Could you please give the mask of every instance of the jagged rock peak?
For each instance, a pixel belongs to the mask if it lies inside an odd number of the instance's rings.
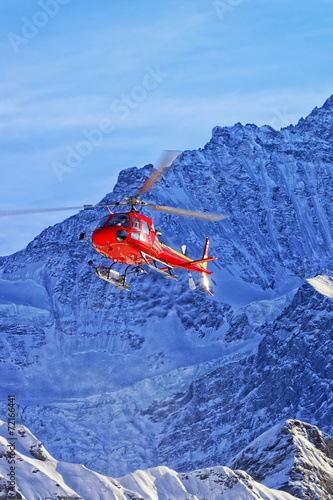
[[[327,112],[328,112],[332,114],[333,112],[333,93],[324,103],[322,106],[318,107],[316,106],[308,116],[308,117],[304,118],[306,119],[311,116],[319,116]]]
[[[301,118],[295,127],[291,126],[291,127],[300,132],[310,134],[325,140],[333,140],[333,93],[324,103],[321,107],[315,107],[309,115],[305,118]]]
[[[332,111],[333,111],[333,93],[325,102],[322,107],[323,108],[328,109]]]
[[[220,137],[228,139],[232,136],[236,137],[239,136],[243,136],[251,133],[257,135],[261,129],[265,130],[266,129],[275,132],[273,128],[269,126],[258,127],[258,126],[254,124],[250,124],[242,125],[239,121],[237,123],[230,127],[215,126],[212,130],[212,139]]]
[[[109,203],[111,204],[124,199],[124,197],[134,195],[139,189],[142,185],[144,181],[148,178],[153,168],[153,164],[148,164],[141,168],[134,166],[121,171],[118,176],[118,178],[112,192],[107,193],[105,197],[98,203],[105,204]]]
[[[268,487],[273,483],[275,488],[289,493],[298,498],[305,498],[313,500],[331,500],[333,495],[333,445],[332,438],[327,434],[320,431],[316,426],[297,420],[290,419],[285,422],[278,424],[257,438],[226,465],[234,469],[243,469],[255,479]]]
[[[333,93],[324,103],[321,107],[315,107],[308,116],[304,118],[302,117],[295,126],[292,124],[282,128],[281,131],[275,129],[268,125],[264,125],[259,127],[254,124],[249,124],[243,125],[239,122],[230,127],[215,126],[212,130],[212,138],[213,142],[219,138],[224,139],[227,143],[231,136],[235,138],[243,137],[247,135],[256,135],[264,134],[268,137],[277,137],[284,130],[292,132],[310,133],[317,137],[319,136],[323,139],[333,139]]]

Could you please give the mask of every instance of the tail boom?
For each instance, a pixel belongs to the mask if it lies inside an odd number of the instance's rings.
[[[217,260],[217,257],[208,257],[210,239],[206,238],[204,250],[202,259],[196,260],[191,260],[189,259],[185,261],[170,265],[171,269],[181,268],[186,269],[189,271],[195,271],[201,273],[203,285],[205,289],[211,296],[213,295],[210,291],[210,286],[208,278],[208,274],[209,275],[213,273],[207,269],[207,263],[211,261]],[[167,271],[168,267],[164,267],[159,270],[162,271]],[[182,257],[186,258],[184,254],[185,250],[185,246],[184,248]]]

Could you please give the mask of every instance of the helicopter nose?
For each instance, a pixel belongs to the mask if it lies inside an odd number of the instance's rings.
[[[99,247],[104,246],[108,244],[107,239],[105,233],[106,232],[102,229],[96,229],[92,234],[92,242],[95,247]]]

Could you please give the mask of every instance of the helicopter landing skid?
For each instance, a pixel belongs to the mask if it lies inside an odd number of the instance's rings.
[[[112,270],[112,265],[109,267],[100,266],[102,267],[94,267],[92,261],[89,261],[88,264],[92,266],[96,276],[115,285],[117,289],[129,291],[129,287],[126,283],[127,278],[126,274],[127,268],[125,274],[121,274],[116,271]]]
[[[178,277],[177,275],[171,274],[171,271],[169,274],[165,272],[164,278],[167,279],[172,279],[176,281],[177,281]]]
[[[145,262],[148,267],[154,270],[163,274],[166,279],[170,279],[177,280],[178,276],[174,274],[172,274],[173,267],[168,264],[165,262],[155,258],[141,251],[141,255]],[[167,271],[157,267],[157,263],[163,266],[163,268],[167,268]],[[153,264],[148,261],[148,258],[152,260]]]

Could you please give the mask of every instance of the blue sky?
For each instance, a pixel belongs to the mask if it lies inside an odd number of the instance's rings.
[[[0,44],[2,59],[0,74],[0,121],[1,183],[0,210],[80,205],[97,202],[113,188],[120,170],[155,162],[163,149],[197,149],[209,141],[212,127],[242,123],[269,124],[275,128],[295,123],[325,101],[333,92],[333,0],[211,0],[155,1],[71,0],[12,0],[1,6],[0,27]],[[22,248],[44,228],[66,218],[70,214],[65,213],[3,217],[0,221],[0,255],[6,255]]]

